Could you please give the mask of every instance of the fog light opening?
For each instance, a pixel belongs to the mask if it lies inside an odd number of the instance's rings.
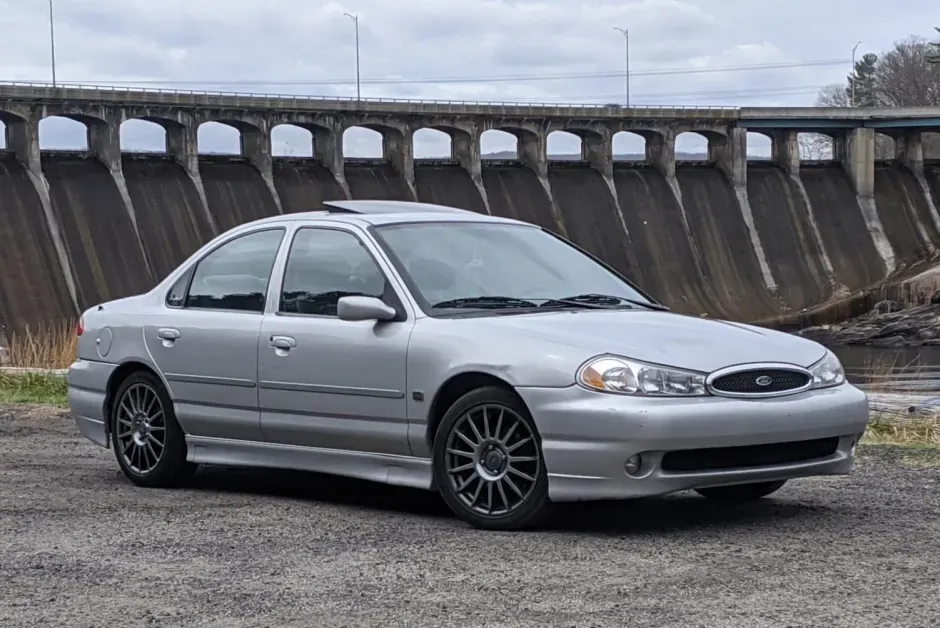
[[[627,458],[624,464],[624,468],[626,473],[631,476],[637,475],[640,471],[642,467],[642,458],[638,453]]]

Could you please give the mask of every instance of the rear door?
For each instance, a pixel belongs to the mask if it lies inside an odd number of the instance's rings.
[[[286,229],[279,227],[258,230],[234,236],[209,252],[178,280],[167,296],[165,308],[144,329],[145,341],[154,360],[166,380],[175,403],[178,418],[184,430],[193,435],[258,441],[262,440],[259,421],[257,374],[258,359],[257,344],[272,269]]]
[[[376,251],[362,234],[344,226],[301,227],[294,234],[286,260],[277,303],[271,303],[263,320],[258,348],[261,424],[265,437],[272,442],[328,449],[410,455],[406,401],[406,358],[408,342],[414,320],[390,281]],[[340,321],[336,313],[338,299],[345,295],[377,296],[400,313],[397,321]]]

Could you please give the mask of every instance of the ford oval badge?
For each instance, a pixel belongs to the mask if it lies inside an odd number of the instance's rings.
[[[772,382],[771,377],[764,375],[766,376],[761,376],[756,379],[755,382],[758,386],[764,387],[769,386]]]

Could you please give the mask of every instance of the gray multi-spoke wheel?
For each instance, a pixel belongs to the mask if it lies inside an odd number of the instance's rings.
[[[535,524],[545,514],[549,504],[547,497],[547,479],[541,453],[539,437],[532,419],[524,405],[512,392],[498,387],[486,387],[471,392],[458,399],[444,416],[435,439],[435,473],[442,496],[456,514],[475,527],[495,529],[517,529]]]
[[[123,396],[117,400],[117,408],[115,428],[115,439],[124,462],[134,473],[143,475],[152,471],[159,463],[166,446],[166,426],[163,406],[156,391],[148,383],[134,383],[124,391]]]
[[[111,408],[111,428],[112,445],[119,464],[126,476],[137,485],[155,487],[167,487],[179,484],[193,472],[195,466],[186,462],[186,447],[184,435],[176,420],[172,403],[161,381],[152,373],[145,371],[136,371],[129,376],[118,387]]]

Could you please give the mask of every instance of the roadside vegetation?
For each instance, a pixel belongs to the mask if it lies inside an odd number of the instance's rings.
[[[66,369],[75,360],[77,349],[77,340],[75,322],[65,321],[59,324],[24,329],[24,331],[12,334],[6,347],[6,358],[9,363],[2,365],[35,369]]]
[[[37,404],[67,407],[67,386],[65,376],[36,372],[19,373],[15,374],[0,371],[0,403]]]

